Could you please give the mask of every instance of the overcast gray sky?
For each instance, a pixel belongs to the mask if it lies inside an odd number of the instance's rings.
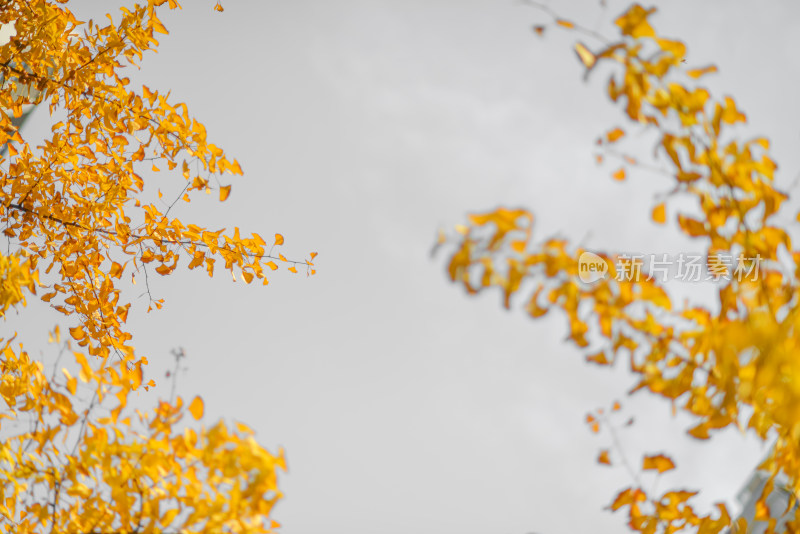
[[[128,315],[137,349],[151,360],[150,376],[161,381],[173,347],[184,346],[189,358],[178,387],[187,398],[198,392],[205,398],[207,419],[222,417],[248,422],[266,447],[286,447],[290,471],[280,479],[286,498],[274,512],[285,533],[559,534],[624,532],[624,517],[601,510],[630,481],[621,467],[603,468],[594,462],[598,450],[611,444],[608,435],[592,436],[582,420],[586,412],[619,399],[638,423],[620,436],[632,462],[638,464],[642,450],[673,452],[680,469],[657,486],[675,484],[702,489],[700,503],[731,499],[765,450],[753,440],[729,433],[701,445],[680,437],[687,421],[671,419],[667,404],[625,394],[632,381],[623,368],[611,371],[588,367],[575,347],[564,343],[566,320],[556,315],[535,323],[501,309],[499,295],[468,298],[444,276],[445,256],[428,257],[437,229],[462,222],[466,213],[505,205],[530,207],[537,216],[537,236],[561,233],[592,248],[654,252],[696,251],[673,230],[647,223],[655,195],[671,186],[665,179],[635,171],[623,185],[608,177],[613,168],[595,166],[593,140],[610,127],[625,124],[621,111],[604,97],[605,72],[585,83],[570,45],[576,36],[550,27],[543,40],[531,33],[531,25],[549,21],[543,14],[512,0],[379,0],[223,2],[225,13],[213,12],[213,1],[186,1],[183,10],[163,17],[169,31],[158,54],[148,56],[133,81],[168,91],[207,126],[210,138],[239,160],[245,172],[226,203],[195,201],[174,213],[182,220],[285,236],[287,257],[319,252],[317,277],[276,275],[266,289],[188,271],[155,281],[154,292],[168,301],[165,310],[147,315],[143,298]],[[665,1],[653,22],[661,33],[687,41],[690,65],[717,64],[722,72],[707,79],[716,94],[734,94],[751,121],[743,135],[768,135],[780,166],[778,182],[788,188],[797,173],[800,13],[797,2]],[[629,2],[550,1],[557,12],[613,37],[612,20]],[[42,338],[59,318],[36,306],[8,324]],[[75,5],[79,18],[99,17],[111,2]],[[46,110],[37,110],[25,133],[50,130]],[[690,296],[709,294],[699,287],[681,289]]]

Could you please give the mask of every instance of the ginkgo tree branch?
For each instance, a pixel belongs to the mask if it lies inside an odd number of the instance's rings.
[[[629,123],[657,135],[657,157],[665,156],[671,188],[668,197],[681,192],[694,200],[695,213],[677,213],[677,228],[702,249],[708,269],[724,255],[738,262],[715,280],[717,299],[712,307],[671,298],[663,281],[643,275],[626,277],[621,255],[592,252],[595,267],[605,264],[600,279],[581,277],[585,250],[557,236],[532,244],[531,233],[533,214],[524,209],[500,208],[491,212],[471,214],[467,225],[458,228],[447,269],[450,278],[471,294],[498,288],[508,309],[512,298],[530,289],[525,310],[534,319],[558,309],[566,317],[570,341],[588,352],[587,361],[602,366],[628,359],[636,384],[633,391],[645,391],[669,401],[675,414],[679,411],[695,419],[687,434],[703,441],[729,426],[754,433],[763,441],[775,439],[773,450],[760,467],[771,474],[756,504],[756,520],[771,520],[766,500],[779,473],[786,475],[791,493],[800,493],[800,411],[800,368],[796,354],[800,341],[800,250],[794,247],[786,225],[778,224],[776,216],[789,195],[774,187],[775,162],[771,158],[769,141],[761,136],[742,141],[734,137],[734,128],[748,120],[731,97],[716,98],[695,80],[716,71],[715,65],[685,70],[686,44],[658,35],[648,19],[657,10],[634,4],[615,20],[621,40],[595,52],[579,42],[574,47],[587,75],[603,64],[613,69],[606,88],[610,100],[621,104]],[[627,511],[628,527],[643,534],[689,530],[717,534],[735,525],[723,503],[705,514],[689,503],[697,492],[677,488],[659,496],[637,484],[618,493],[609,508]],[[676,467],[668,455],[645,456],[642,470],[668,471]],[[551,15],[560,27],[586,32],[537,1],[527,2]],[[654,224],[667,225],[666,201],[661,197],[650,215]],[[600,139],[605,147],[624,139],[625,131],[615,126]],[[611,175],[620,182],[628,178],[624,166]],[[735,523],[736,531],[745,532],[748,526],[742,518]],[[791,526],[800,527],[800,512],[795,511]]]
[[[243,174],[238,162],[207,141],[205,127],[189,115],[187,106],[142,85],[141,94],[129,89],[121,71],[158,45],[155,33],[167,34],[157,15],[158,6],[178,7],[176,0],[152,0],[123,10],[119,21],[104,26],[79,22],[63,2],[44,0],[10,0],[3,5],[3,20],[13,20],[16,33],[8,46],[0,47],[0,143],[7,149],[0,175],[0,219],[4,219],[8,253],[0,256],[0,316],[10,307],[23,307],[25,295],[47,286],[53,291],[39,297],[46,302],[61,294],[54,308],[79,320],[69,334],[87,353],[68,351],[75,358],[56,375],[59,357],[48,376],[39,362],[9,340],[0,340],[0,404],[12,435],[0,441],[0,530],[41,534],[48,531],[59,534],[197,530],[226,531],[243,521],[259,534],[275,531],[270,512],[278,499],[277,472],[286,468],[282,452],[272,455],[253,440],[253,432],[243,424],[184,425],[180,420],[188,412],[196,422],[203,418],[203,401],[198,395],[186,406],[180,396],[144,412],[128,407],[131,392],[156,386],[143,378],[145,358],[136,356],[124,326],[131,303],[120,299],[121,291],[116,283],[130,263],[144,271],[148,287],[148,261],[160,262],[156,272],[170,275],[184,254],[192,254],[190,269],[205,263],[210,276],[217,259],[248,283],[256,277],[265,281],[264,268],[278,269],[272,260],[288,263],[290,272],[305,264],[313,275],[313,260],[290,260],[270,249],[260,236],[240,237],[238,227],[231,236],[168,217],[177,200],[160,213],[155,204],[140,205],[145,180],[134,172],[134,164],[145,159],[165,161],[170,171],[180,165],[186,182],[181,199],[217,180],[221,202],[229,196],[231,186],[218,183],[222,173]],[[45,103],[66,113],[65,121],[52,125],[52,136],[33,148],[13,125],[11,115],[20,115],[23,104]],[[144,212],[144,223],[131,229],[131,216]],[[274,246],[283,244],[283,236],[277,233]]]
[[[71,221],[67,221],[51,215],[39,213],[37,211],[12,202],[7,204],[5,208],[15,210],[33,215],[40,218],[55,222],[62,225],[80,229],[89,232],[94,232],[112,236],[119,237],[119,233],[115,231],[102,228],[91,228]],[[136,240],[147,240],[162,244],[183,245],[210,248],[205,242],[186,240],[174,240],[167,238],[162,238],[149,234],[142,234],[132,233],[128,236]],[[294,260],[277,256],[270,254],[247,254],[247,257],[253,258],[278,260],[293,265],[304,265],[310,267],[315,266],[307,260]]]

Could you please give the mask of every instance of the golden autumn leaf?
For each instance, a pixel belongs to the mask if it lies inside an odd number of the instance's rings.
[[[116,262],[112,262],[112,264],[109,270],[109,275],[115,278],[121,278],[124,270],[124,267],[120,264]]]
[[[607,365],[612,363],[606,356],[605,351],[602,351],[586,356],[586,361],[594,363],[601,365]]]
[[[83,327],[79,326],[77,327],[68,328],[71,335],[74,339],[79,341],[83,339],[85,337],[85,333]]]
[[[696,79],[701,77],[706,74],[713,73],[719,71],[715,65],[711,65],[704,68],[696,69],[692,69],[687,71],[687,75],[692,78]]]
[[[599,453],[597,460],[598,463],[606,465],[611,465],[610,456],[609,457],[609,452],[606,448]]]
[[[161,518],[159,522],[162,527],[169,526],[174,520],[181,511],[176,508],[168,509]]]
[[[615,511],[625,506],[631,506],[644,501],[647,499],[646,494],[640,489],[628,488],[618,493],[618,494],[613,502],[610,506],[611,511]]]
[[[755,504],[755,513],[754,520],[759,521],[768,521],[771,517],[770,510],[766,503],[764,499],[758,499]]]
[[[625,135],[625,131],[622,129],[617,127],[607,132],[605,137],[608,143],[613,143],[617,141]]]
[[[587,69],[591,69],[595,65],[596,61],[596,57],[586,46],[581,43],[576,43],[574,48],[577,55],[580,60]]]
[[[650,456],[644,456],[642,470],[657,470],[660,474],[675,468],[675,465],[670,458],[662,454]]]
[[[198,420],[202,418],[204,411],[204,404],[202,398],[199,396],[195,396],[191,403],[189,404],[188,409],[194,419]]]
[[[592,432],[594,433],[598,433],[600,429],[599,423],[596,417],[591,414],[587,414],[585,418],[585,422],[589,425]]]
[[[220,187],[219,199],[220,201],[224,201],[229,197],[231,189],[230,185],[226,186],[224,186]]]
[[[575,26],[575,24],[567,20],[563,19],[558,19],[554,22],[560,26],[569,29],[573,29]]]
[[[678,219],[679,224],[683,231],[689,235],[689,236],[696,237],[707,235],[704,223],[695,219],[686,216],[682,214],[679,214]]]
[[[62,372],[65,376],[67,380],[67,389],[72,395],[76,395],[77,385],[77,379],[71,375],[69,371],[65,368],[62,368]]]
[[[274,245],[276,246],[285,244],[284,243],[284,238],[281,234],[277,233],[275,234],[275,238]]]
[[[626,177],[626,173],[624,168],[620,168],[612,174],[612,176],[615,180],[620,181],[624,181]]]
[[[220,2],[217,2],[215,6],[214,5],[214,10],[219,12],[223,12],[224,10],[224,9]]]
[[[688,434],[697,439],[706,440],[704,439],[709,439],[710,435],[708,431],[709,428],[707,423],[701,423],[696,425],[689,430]]]
[[[665,224],[666,220],[666,208],[665,203],[661,202],[653,208],[651,216],[653,221],[659,224]]]

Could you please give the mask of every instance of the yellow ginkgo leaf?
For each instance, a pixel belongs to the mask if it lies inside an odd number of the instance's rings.
[[[277,233],[275,235],[275,240],[274,245],[280,245],[284,244],[284,238],[281,234]]]
[[[163,528],[171,524],[179,513],[179,508],[173,508],[168,510],[167,510],[161,518],[160,523]]]
[[[703,222],[694,219],[681,214],[678,217],[678,221],[680,226],[684,232],[693,237],[696,237],[706,235],[705,226]]]
[[[664,224],[666,221],[666,212],[665,203],[662,202],[653,208],[652,213],[652,217],[653,221],[659,224]]]
[[[224,201],[229,197],[231,189],[230,185],[226,186],[222,186],[220,189],[220,196],[219,194],[220,201]]]
[[[602,450],[601,450],[600,454],[599,454],[597,459],[598,463],[605,465],[611,465],[609,453],[610,452],[606,449]]]
[[[594,354],[586,356],[587,361],[601,365],[607,365],[611,363],[606,356],[605,351],[601,351]]]
[[[686,74],[690,77],[696,79],[704,75],[709,73],[713,73],[719,71],[715,65],[711,65],[704,68],[687,70]]]
[[[591,69],[595,65],[596,61],[596,57],[586,46],[579,42],[575,46],[575,50],[578,57],[587,69]]]
[[[621,168],[612,174],[613,178],[618,181],[622,181],[625,180],[626,176],[625,169]]]
[[[606,133],[606,138],[607,142],[611,143],[615,142],[624,136],[626,132],[620,128],[615,128]]]
[[[575,27],[575,24],[570,21],[563,19],[556,19],[556,24],[565,28],[572,29]]]
[[[645,456],[643,462],[643,470],[657,470],[660,474],[675,468],[674,462],[668,457],[662,454],[650,456]]]
[[[199,396],[195,396],[188,408],[192,416],[195,420],[199,420],[203,416],[204,412],[204,404],[202,398]]]

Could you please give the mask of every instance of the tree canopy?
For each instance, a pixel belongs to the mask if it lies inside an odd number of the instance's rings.
[[[609,75],[606,89],[609,99],[620,107],[629,127],[612,127],[596,141],[603,151],[597,159],[616,158],[620,164],[611,177],[621,182],[646,161],[625,151],[626,129],[653,140],[660,172],[668,177],[662,197],[652,206],[652,221],[665,226],[672,211],[677,229],[703,246],[702,277],[717,284],[717,302],[712,304],[675,300],[653,262],[642,257],[587,250],[562,238],[533,239],[533,213],[523,208],[505,208],[473,214],[449,241],[456,247],[447,264],[450,279],[472,293],[499,288],[507,309],[515,298],[525,298],[525,312],[533,319],[558,310],[566,317],[570,341],[585,352],[587,362],[602,366],[625,364],[638,379],[634,388],[660,397],[695,421],[687,433],[699,440],[710,439],[722,429],[733,427],[776,443],[761,467],[771,475],[756,506],[755,519],[774,527],[777,519],[765,503],[780,472],[789,479],[785,489],[790,495],[788,529],[798,529],[800,520],[792,509],[800,488],[800,425],[797,315],[800,310],[800,252],[793,249],[789,231],[775,217],[788,195],[774,187],[776,164],[770,155],[770,143],[765,137],[739,138],[747,118],[731,96],[714,97],[701,83],[703,77],[717,71],[714,65],[686,65],[686,44],[660,35],[649,21],[656,9],[634,4],[616,19],[618,36],[610,40],[558,15],[543,5],[529,1],[552,16],[554,25],[600,43],[575,42],[574,51],[587,76]],[[643,486],[638,473],[649,471],[661,473],[676,467],[666,454],[645,455],[639,470],[631,472],[631,485],[611,499],[610,510],[627,512],[629,528],[643,533],[691,531],[705,534],[720,533],[735,523],[723,502],[713,511],[696,510],[691,501],[698,492],[677,488],[656,492]],[[591,430],[597,433],[608,420],[596,413],[586,415]],[[610,465],[613,457],[609,450],[601,450],[597,462]],[[737,531],[747,529],[744,519],[737,520]],[[543,34],[545,26],[535,26],[536,33]]]
[[[127,8],[105,21],[79,21],[63,1],[11,0],[0,9],[0,26],[14,29],[9,40],[0,47],[0,144],[6,152],[0,160],[0,222],[9,247],[0,253],[0,316],[24,306],[27,298],[39,298],[66,316],[70,339],[62,341],[58,325],[50,335],[64,367],[50,370],[27,353],[15,335],[0,340],[1,361],[0,526],[4,532],[100,533],[107,532],[271,532],[277,525],[269,515],[280,495],[276,472],[286,468],[282,450],[273,455],[255,441],[252,430],[242,423],[198,427],[183,420],[186,414],[199,421],[205,412],[202,398],[164,400],[145,413],[128,404],[133,393],[156,384],[142,380],[147,358],[136,353],[125,324],[131,303],[122,296],[124,287],[143,282],[153,309],[163,302],[150,293],[149,277],[172,275],[184,261],[189,269],[202,268],[211,275],[221,267],[248,284],[257,280],[267,285],[267,274],[282,265],[295,274],[300,266],[313,275],[313,252],[308,260],[289,260],[277,250],[285,241],[279,233],[268,240],[256,233],[209,229],[170,215],[174,205],[214,190],[224,202],[231,192],[230,177],[242,174],[241,165],[208,139],[205,127],[191,116],[186,105],[146,85],[135,88],[123,69],[137,68],[167,31],[159,18],[160,10],[180,7],[174,0],[153,0]],[[34,147],[14,123],[31,103],[53,118],[50,137]],[[145,167],[184,184],[177,198],[156,198],[139,173]]]

